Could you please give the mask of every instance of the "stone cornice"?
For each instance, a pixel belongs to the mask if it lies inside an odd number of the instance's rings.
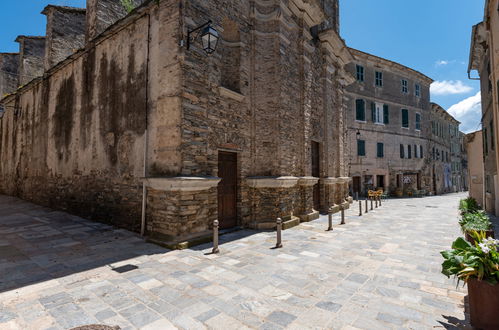
[[[329,29],[324,31],[319,34],[319,38],[323,47],[329,51],[330,55],[334,55],[334,56],[342,67],[354,60],[353,56],[350,52],[348,47],[346,46],[344,41],[340,37],[333,29]]]
[[[221,178],[215,177],[152,177],[150,178],[144,178],[144,182],[146,186],[156,190],[165,191],[169,191],[192,192],[206,190],[216,187],[221,180]]]
[[[285,176],[281,177],[247,177],[246,180],[248,186],[259,189],[264,188],[291,188],[297,185],[299,178],[291,176]]]
[[[289,0],[289,6],[290,10],[298,17],[301,17],[309,27],[317,25],[321,23],[325,20],[325,15],[318,0]]]
[[[314,177],[308,176],[310,177],[300,177],[298,181],[298,185],[303,186],[312,186],[318,183],[320,178]]]

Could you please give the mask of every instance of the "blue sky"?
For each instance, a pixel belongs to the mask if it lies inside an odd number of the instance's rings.
[[[479,82],[468,80],[467,71],[472,26],[483,19],[484,0],[423,0],[415,1],[393,0],[340,0],[341,13],[340,18],[341,35],[349,46],[382,57],[392,60],[422,72],[436,81],[433,86],[431,99],[446,109],[462,122],[460,130],[468,132],[478,128],[481,116]]]
[[[340,19],[342,36],[351,47],[404,64],[425,74],[437,81],[432,92],[432,100],[447,109],[462,122],[461,129],[465,131],[475,130],[480,122],[479,82],[468,80],[467,75],[471,27],[483,19],[484,0],[422,0],[416,1],[394,0],[340,0],[341,14]],[[40,13],[47,4],[51,4],[84,7],[86,0],[18,0],[14,1],[1,1],[0,10],[0,52],[16,52],[19,46],[14,41],[17,35],[43,35],[45,31],[45,16]]]

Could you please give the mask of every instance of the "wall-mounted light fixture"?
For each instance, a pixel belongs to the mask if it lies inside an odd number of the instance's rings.
[[[360,140],[361,135],[360,130],[357,130],[356,137],[357,140]]]
[[[188,31],[187,40],[187,49],[190,49],[190,44],[194,42],[198,38],[200,37],[202,42],[203,50],[209,55],[215,52],[219,39],[219,35],[218,31],[211,26],[212,22],[211,20],[193,29]]]

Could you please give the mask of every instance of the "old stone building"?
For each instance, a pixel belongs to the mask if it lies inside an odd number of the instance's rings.
[[[0,53],[0,97],[4,98],[3,97],[7,94],[11,93],[17,89],[18,85],[19,53]]]
[[[432,191],[438,194],[453,192],[459,190],[455,184],[456,179],[459,175],[462,167],[461,160],[461,143],[459,131],[459,126],[460,122],[453,118],[447,111],[437,104],[431,103],[431,135],[429,135],[429,151],[432,162],[431,174],[432,180]]]
[[[465,142],[468,161],[467,172],[468,170],[469,195],[477,200],[479,205],[484,206],[484,178],[483,155],[483,147],[482,130],[474,132],[465,135]]]
[[[419,190],[431,189],[427,156],[427,139],[430,123],[430,94],[429,87],[433,80],[417,71],[399,64],[355,49],[351,49],[355,61],[347,65],[347,70],[355,76],[357,81],[346,89],[349,97],[348,110],[348,143],[350,147],[350,174],[353,178],[353,191],[362,195],[369,189],[381,189],[392,194],[403,195],[410,195]]]
[[[21,37],[19,90],[1,101],[7,110],[1,122],[1,191],[36,202],[145,233],[153,240],[173,244],[208,235],[212,222],[219,218],[222,227],[272,228],[277,217],[283,217],[287,225],[316,218],[319,211],[348,207],[348,167],[346,163],[346,99],[343,89],[355,79],[344,68],[353,58],[338,34],[338,0],[188,1],[167,0],[136,2],[137,7],[128,15],[118,0],[87,0],[85,41],[82,45],[81,11],[52,6],[44,12],[48,18],[46,39]],[[217,48],[208,49],[203,42],[209,33],[219,38]],[[73,53],[67,47],[83,47]],[[427,93],[423,78],[421,93]],[[65,19],[70,13],[79,19]],[[62,36],[57,31],[73,31]]]
[[[497,170],[499,161],[499,151],[496,147],[499,142],[496,132],[498,132],[499,125],[499,20],[497,13],[497,9],[499,5],[499,0],[485,0],[484,20],[472,27],[472,33],[468,71],[470,78],[480,80],[481,92],[482,120],[481,118],[483,151],[484,182],[483,186],[484,190],[484,209],[493,214],[499,215],[499,179],[497,174]],[[479,78],[475,78],[476,74],[472,76],[472,71],[478,72]]]

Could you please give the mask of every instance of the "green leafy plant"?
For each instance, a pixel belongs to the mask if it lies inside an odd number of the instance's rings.
[[[459,206],[459,210],[460,210],[462,215],[466,214],[467,213],[472,213],[477,211],[481,209],[480,208],[476,200],[472,197],[468,197],[468,198],[460,200]]]
[[[452,250],[442,251],[441,254],[445,260],[442,264],[442,273],[448,277],[453,275],[466,283],[471,278],[475,278],[479,280],[484,280],[493,285],[499,284],[499,252],[496,250],[499,245],[499,241],[492,238],[486,238],[485,233],[473,231],[471,234],[476,243],[473,245],[466,241],[461,237],[456,240],[452,245]]]
[[[487,214],[483,211],[478,211],[471,213],[464,213],[459,223],[464,233],[474,231],[486,231],[492,229],[492,224]]]
[[[135,4],[133,0],[121,0],[121,3],[125,10],[129,13],[135,9]]]

